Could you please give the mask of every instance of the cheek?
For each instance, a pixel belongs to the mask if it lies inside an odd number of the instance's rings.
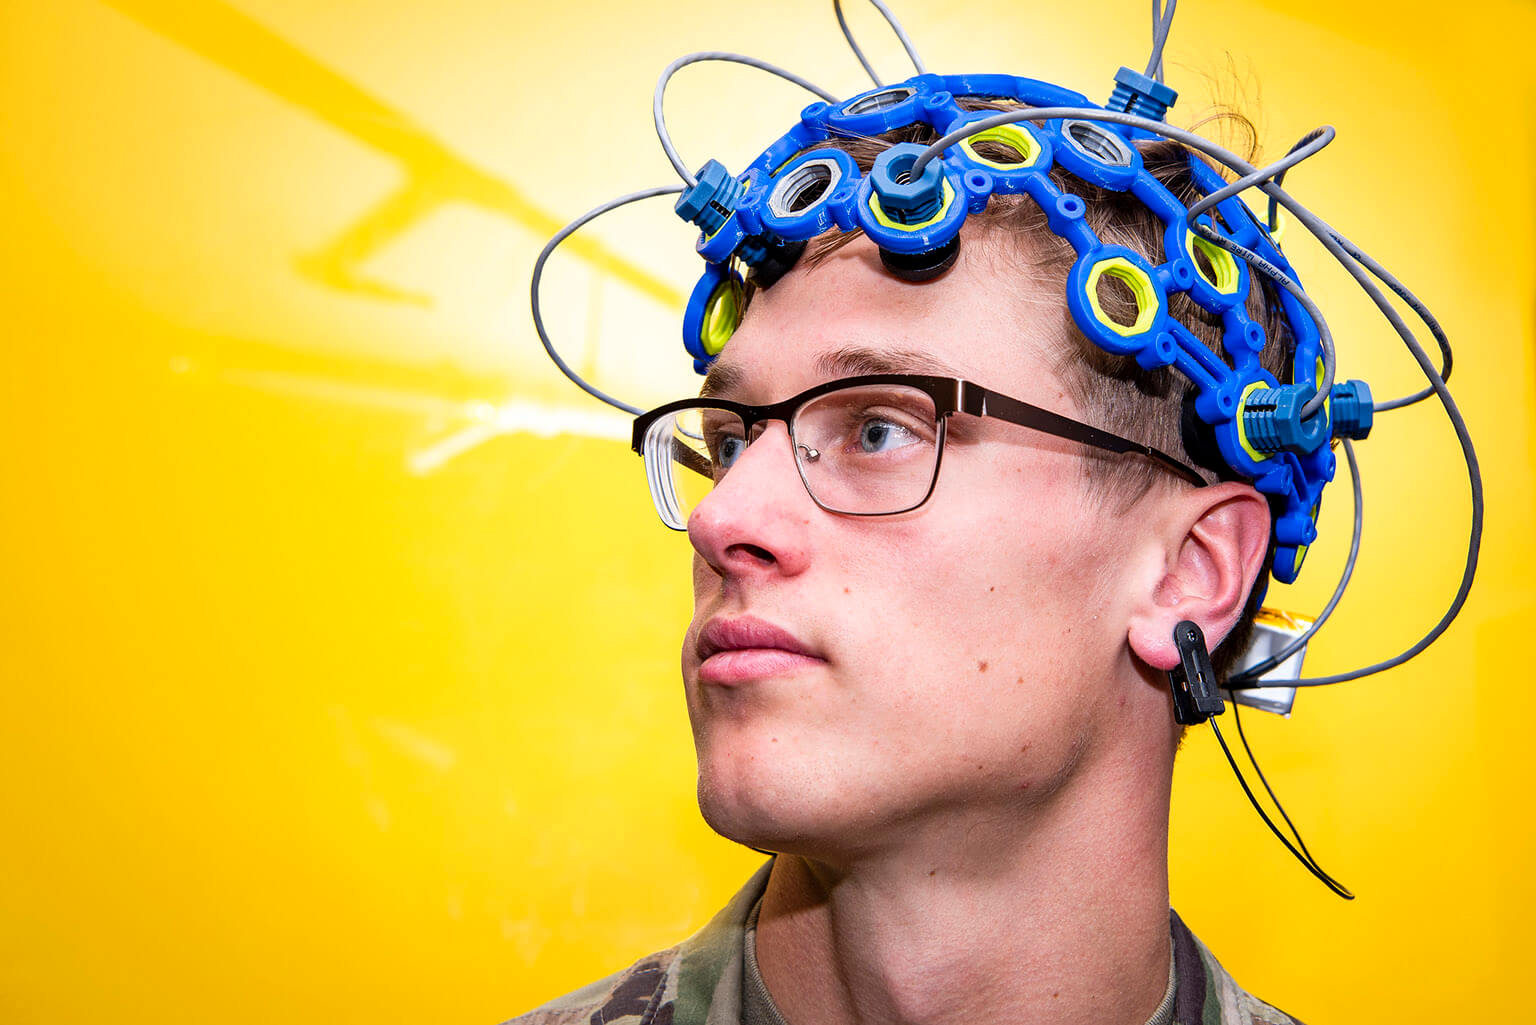
[[[911,632],[900,640],[907,656],[938,671],[947,667],[955,679],[981,686],[983,692],[1014,700],[1007,687],[1103,666],[1088,656],[1115,648],[1119,629],[1113,612],[1121,562],[1120,531],[1096,506],[1084,503],[1074,478],[1043,482],[1013,502],[998,502],[996,495],[958,493],[954,514],[943,508],[950,529],[902,538],[898,548],[924,554],[920,564],[909,559],[908,571],[885,581],[898,597],[900,617]]]
[[[1002,464],[977,486],[956,490],[954,500],[941,509],[943,529],[908,539],[909,550],[929,553],[930,578],[955,592],[950,605],[961,608],[965,602],[1048,605],[1059,596],[1065,598],[1096,582],[1114,539],[1115,529],[1105,522],[1098,508],[1086,500],[1070,464],[1063,470],[1060,457],[1026,461],[1025,465]],[[1042,473],[1041,461],[1057,473]]]

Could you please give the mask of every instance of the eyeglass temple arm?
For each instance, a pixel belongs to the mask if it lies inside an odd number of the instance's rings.
[[[962,397],[961,411],[995,418],[1114,453],[1133,453],[1145,455],[1197,486],[1205,486],[1207,482],[1197,471],[1178,460],[1152,447],[1079,422],[999,393],[976,387]]]
[[[711,466],[707,458],[694,449],[674,437],[671,444],[671,458],[677,463],[705,477],[713,477],[713,472]]]

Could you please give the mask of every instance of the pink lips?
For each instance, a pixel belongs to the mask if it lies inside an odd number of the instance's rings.
[[[695,650],[700,660],[699,677],[701,682],[728,685],[780,675],[825,662],[788,632],[766,621],[749,616],[710,620],[700,632]]]

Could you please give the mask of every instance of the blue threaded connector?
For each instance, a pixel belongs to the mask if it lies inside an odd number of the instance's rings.
[[[698,225],[705,237],[713,236],[731,216],[746,190],[746,185],[735,178],[718,161],[711,159],[697,172],[695,185],[684,190],[673,208],[682,219]]]
[[[891,220],[903,225],[922,224],[938,214],[943,205],[943,161],[937,158],[930,161],[916,180],[907,180],[908,172],[926,147],[915,143],[901,143],[888,148],[876,158],[869,177],[880,208]]]
[[[1368,436],[1373,425],[1373,399],[1368,385],[1364,381],[1351,380],[1334,385],[1331,391],[1331,411],[1333,422],[1333,436],[1346,437],[1353,440],[1363,440]]]
[[[1176,102],[1178,94],[1175,90],[1143,74],[1122,66],[1114,77],[1116,84],[1106,105],[1106,109],[1130,113],[1153,120],[1163,120],[1168,109]]]
[[[1314,451],[1329,439],[1328,416],[1322,407],[1304,421],[1301,416],[1301,409],[1315,391],[1312,387],[1299,385],[1283,385],[1276,388],[1257,388],[1248,394],[1241,411],[1243,433],[1254,450],[1267,453],[1282,451],[1303,454]]]

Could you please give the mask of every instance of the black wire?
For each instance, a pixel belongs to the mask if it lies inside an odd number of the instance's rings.
[[[1241,720],[1239,703],[1233,700],[1232,704],[1234,720],[1242,746],[1249,761],[1281,817],[1289,828],[1299,847],[1304,854],[1316,864],[1316,859],[1311,853],[1294,823],[1290,818],[1257,762],[1245,733]]]
[[[1236,762],[1213,716],[1209,721],[1218,742],[1243,791],[1264,822],[1291,854],[1312,874],[1330,890],[1343,899],[1352,900],[1356,897],[1350,890],[1330,875],[1309,854],[1303,855],[1277,827],[1257,800]],[[1300,843],[1299,833],[1297,839]]]

